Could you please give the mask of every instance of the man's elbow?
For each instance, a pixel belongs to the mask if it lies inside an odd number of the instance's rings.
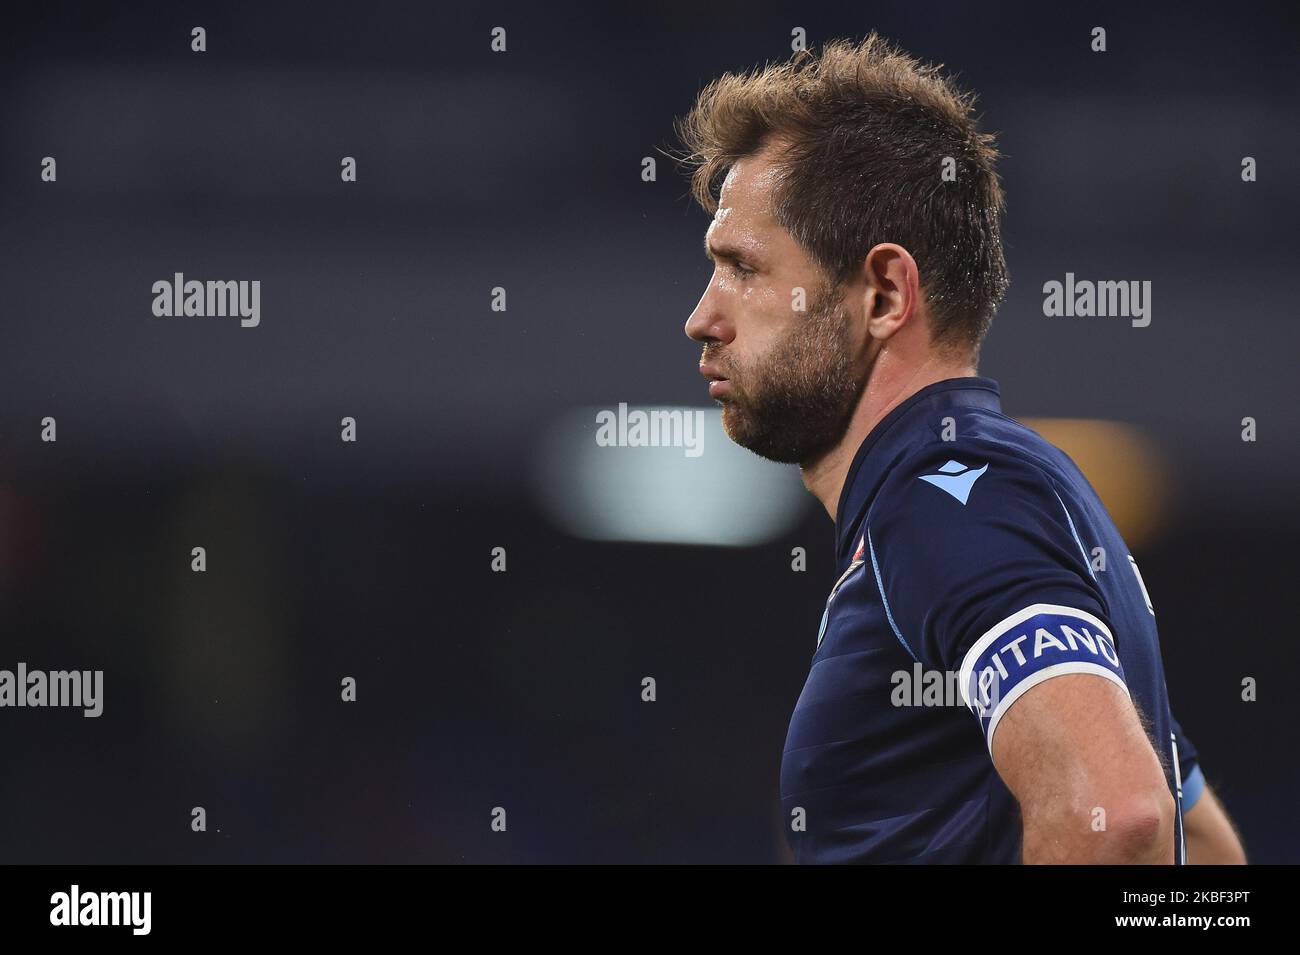
[[[1159,790],[1129,790],[1098,799],[1095,792],[1089,797],[1082,794],[1060,798],[1025,813],[1023,861],[1028,864],[1051,863],[1091,864],[1170,864],[1174,863],[1175,802],[1167,788],[1162,785]]]
[[[1105,861],[1114,864],[1171,864],[1176,860],[1174,851],[1176,806],[1173,796],[1164,785],[1157,790],[1125,797],[1109,812],[1106,830],[1109,836]]]

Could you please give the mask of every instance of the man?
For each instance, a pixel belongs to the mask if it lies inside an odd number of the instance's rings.
[[[976,131],[972,99],[941,74],[872,36],[857,45],[841,40],[746,76],[725,75],[708,86],[680,126],[697,200],[714,215],[704,242],[716,271],[685,328],[704,347],[700,367],[731,439],[768,459],[799,464],[805,484],[836,522],[837,569],[807,681],[792,716],[781,769],[782,798],[797,860],[808,862],[1178,862],[1187,850],[1195,861],[1244,861],[1240,845],[1170,713],[1154,617],[1136,565],[1094,491],[1066,455],[1000,412],[998,384],[976,375],[979,347],[1009,281],[1000,240],[1002,198],[992,137]],[[929,673],[954,674],[955,705],[922,705],[899,684]],[[1104,570],[1093,569],[1098,547],[1108,557]]]

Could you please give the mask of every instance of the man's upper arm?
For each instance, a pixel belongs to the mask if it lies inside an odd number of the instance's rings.
[[[1027,861],[1069,861],[1080,858],[1123,858],[1126,853],[1141,851],[1156,839],[1164,839],[1169,861],[1173,860],[1173,841],[1162,827],[1171,822],[1172,801],[1158,760],[1125,689],[1115,683],[1086,674],[1068,674],[1039,685],[1008,710],[993,740],[992,757],[996,768],[1020,804],[1025,821],[1024,855]],[[1117,840],[1111,845],[1100,844],[1108,835]]]
[[[978,718],[996,767],[1029,817],[1064,800],[1085,819],[1098,807],[1119,825],[1146,823],[1154,806],[1162,819],[1172,801],[1159,761],[1129,696],[1106,605],[1063,502],[1047,475],[1031,462],[973,444],[950,450],[936,448],[893,475],[877,500],[867,526],[877,580],[897,637],[924,666],[961,672],[959,683],[965,700]],[[943,475],[967,476],[965,488]]]

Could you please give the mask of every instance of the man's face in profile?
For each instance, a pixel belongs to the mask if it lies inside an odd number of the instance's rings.
[[[721,189],[718,210],[705,235],[706,250],[716,265],[711,281],[686,324],[686,335],[704,344],[700,372],[710,379],[709,394],[723,406],[723,426],[731,440],[765,458],[785,463],[810,463],[823,455],[842,439],[866,380],[866,368],[858,369],[856,358],[863,342],[840,290],[831,288],[824,273],[770,212],[772,194],[779,172],[766,149],[733,165]]]

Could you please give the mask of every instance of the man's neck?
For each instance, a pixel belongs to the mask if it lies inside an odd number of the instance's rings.
[[[912,395],[931,384],[953,378],[975,376],[976,370],[968,363],[942,362],[934,358],[924,364],[900,373],[872,374],[860,398],[848,427],[840,442],[818,460],[801,466],[801,473],[805,487],[821,502],[833,522],[837,517],[838,505],[849,467],[862,443],[876,425],[894,409]]]

